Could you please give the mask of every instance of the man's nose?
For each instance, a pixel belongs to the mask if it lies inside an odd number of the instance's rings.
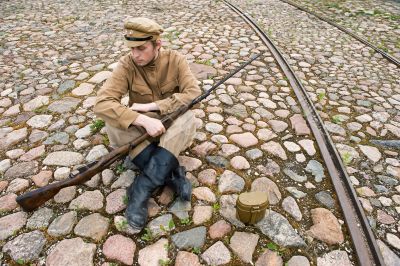
[[[140,57],[139,56],[139,55],[138,51],[134,48],[132,48],[131,51],[134,58]]]

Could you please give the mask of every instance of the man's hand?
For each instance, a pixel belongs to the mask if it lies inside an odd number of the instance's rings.
[[[140,114],[132,124],[142,126],[151,137],[155,137],[165,133],[166,130],[162,123],[159,119],[152,118],[145,115]]]
[[[156,103],[152,102],[152,103],[143,104],[135,103],[130,107],[131,110],[141,112],[146,112],[155,111],[159,110],[159,108]]]

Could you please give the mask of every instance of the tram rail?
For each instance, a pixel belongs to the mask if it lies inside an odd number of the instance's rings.
[[[305,117],[312,131],[322,155],[338,198],[340,206],[343,212],[347,227],[351,237],[358,262],[361,266],[378,265],[385,265],[384,261],[371,228],[346,171],[344,165],[324,124],[301,82],[287,61],[274,43],[252,18],[240,9],[228,1],[224,0],[225,4],[229,7],[246,21],[258,35],[268,48],[287,78],[296,95],[305,114]]]
[[[371,48],[380,54],[392,63],[399,67],[400,67],[400,60],[390,54],[379,48],[364,38],[350,30],[327,18],[316,13],[315,12],[301,6],[289,0],[280,0],[280,1],[290,5],[313,16],[314,16],[323,21],[337,28],[343,32],[347,34],[361,42],[365,45]]]

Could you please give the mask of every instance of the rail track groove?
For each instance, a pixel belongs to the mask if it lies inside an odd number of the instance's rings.
[[[289,0],[280,0],[280,1],[290,5],[300,10],[310,14],[327,23],[335,27],[356,39],[361,42],[365,45],[371,48],[380,54],[388,60],[397,66],[400,67],[400,60],[390,54],[379,48],[364,38],[358,35],[346,28],[325,17],[318,14],[295,3]]]
[[[309,124],[316,140],[329,173],[341,206],[357,257],[359,264],[363,266],[376,265],[385,265],[383,258],[377,245],[376,240],[353,187],[339,155],[330,136],[305,89],[289,64],[282,54],[271,40],[255,22],[251,17],[228,1],[224,0],[227,5],[247,22],[259,36],[270,51],[286,76],[296,95],[305,113],[305,117]]]

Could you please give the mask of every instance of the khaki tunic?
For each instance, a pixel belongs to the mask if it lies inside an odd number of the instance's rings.
[[[149,103],[154,102],[159,106],[160,112],[152,112],[148,115],[158,118],[165,114],[173,112],[183,104],[189,104],[195,97],[199,96],[201,92],[196,79],[191,72],[188,64],[184,56],[174,51],[170,51],[160,50],[159,56],[152,62],[146,66],[142,67],[135,65],[132,58],[131,53],[122,57],[114,70],[112,75],[98,92],[94,110],[95,114],[105,121],[111,146],[117,147],[132,141],[143,133],[144,129],[130,125],[138,117],[139,113],[130,109],[121,103],[122,96],[129,95],[129,107],[134,103]],[[196,127],[195,124],[195,118],[192,112],[188,111],[186,114],[177,119],[169,129],[160,137],[160,146],[166,148],[176,156],[183,150],[189,146],[194,137]],[[149,144],[147,140],[131,152],[131,157],[135,156]]]

